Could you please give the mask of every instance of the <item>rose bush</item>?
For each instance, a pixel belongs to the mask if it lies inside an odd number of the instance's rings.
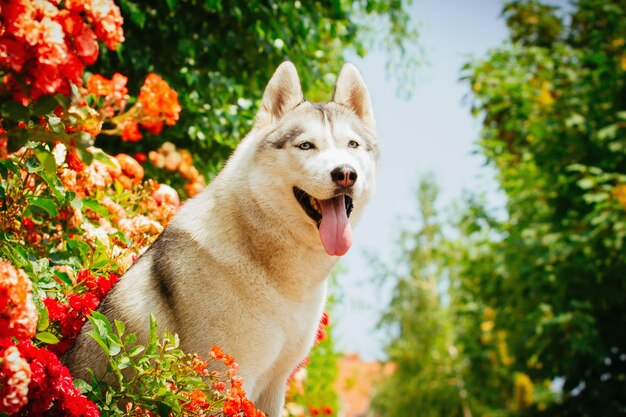
[[[84,72],[97,59],[101,41],[112,50],[124,40],[120,10],[111,0],[72,1],[0,0],[0,265],[0,415],[58,415],[81,416],[114,415],[227,415],[264,416],[245,395],[235,360],[215,345],[205,358],[179,350],[177,335],[156,335],[156,321],[151,321],[151,338],[145,346],[137,344],[135,335],[126,331],[123,322],[111,323],[95,309],[117,280],[162,231],[180,206],[179,191],[191,197],[203,188],[206,181],[193,164],[191,153],[168,142],[148,154],[110,154],[95,146],[96,136],[106,140],[141,141],[143,131],[156,134],[177,122],[181,109],[177,94],[157,73],[148,75],[136,98],[129,94],[126,75],[115,73],[111,78]],[[74,380],[57,358],[70,347],[87,319],[95,325],[91,335],[109,356],[108,370],[114,384],[95,378],[89,381]],[[159,170],[175,173],[181,179],[178,190],[148,177]],[[324,323],[320,328],[318,340],[325,339]]]

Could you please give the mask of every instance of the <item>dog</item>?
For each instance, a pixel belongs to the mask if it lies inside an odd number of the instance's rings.
[[[338,258],[347,252],[352,242],[352,224],[359,219],[366,204],[373,196],[379,156],[374,118],[369,94],[360,72],[352,63],[345,64],[338,75],[331,102],[313,103],[305,100],[296,68],[288,60],[278,67],[267,86],[252,130],[240,143],[216,178],[200,193],[186,202],[158,238],[132,266],[102,301],[98,310],[112,320],[120,320],[144,342],[148,339],[149,312],[155,315],[160,330],[179,334],[181,348],[189,352],[207,352],[215,343],[236,359],[247,396],[271,417],[279,417],[284,404],[285,386],[290,374],[307,355],[312,346],[327,294],[327,277]],[[75,377],[86,378],[88,366],[99,376],[105,373],[107,361],[105,355],[87,333],[92,326],[88,322],[63,360]]]

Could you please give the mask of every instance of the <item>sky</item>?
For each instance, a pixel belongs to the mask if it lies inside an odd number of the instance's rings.
[[[346,271],[338,277],[341,297],[333,315],[336,326],[335,335],[339,349],[345,352],[358,352],[364,360],[383,359],[384,334],[376,329],[376,324],[390,297],[391,282],[378,286],[372,282],[372,267],[366,254],[371,252],[388,265],[392,263],[401,226],[409,224],[417,209],[415,192],[420,176],[432,172],[441,190],[439,206],[443,211],[462,197],[464,190],[485,194],[491,207],[503,206],[503,199],[498,191],[493,170],[485,165],[484,157],[476,153],[480,127],[479,120],[472,117],[465,97],[469,90],[468,84],[460,81],[462,65],[474,58],[485,57],[488,50],[502,44],[507,34],[505,24],[500,14],[502,4],[501,0],[415,0],[410,10],[413,21],[418,24],[424,63],[419,70],[417,91],[409,101],[396,96],[396,82],[385,75],[385,53],[372,53],[363,58],[348,56],[360,69],[367,84],[373,104],[382,156],[376,196],[366,209],[360,224],[355,227],[354,242],[349,252],[341,262]]]

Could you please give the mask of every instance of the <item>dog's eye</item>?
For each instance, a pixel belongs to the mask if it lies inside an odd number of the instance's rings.
[[[315,145],[310,142],[304,142],[300,144],[297,147],[302,150],[308,150],[315,149]]]
[[[348,147],[351,148],[357,148],[359,147],[359,143],[353,140],[351,140],[350,142],[349,140]]]

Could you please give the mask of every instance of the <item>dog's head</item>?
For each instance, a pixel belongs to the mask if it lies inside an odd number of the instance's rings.
[[[310,236],[315,234],[329,255],[340,256],[346,253],[352,242],[351,222],[358,218],[364,205],[371,199],[375,186],[375,177],[379,155],[371,103],[366,86],[357,68],[351,64],[344,65],[337,78],[332,100],[324,103],[313,103],[305,101],[296,69],[292,63],[286,62],[279,66],[266,88],[255,126],[256,148],[250,175],[254,184],[251,191],[263,211],[280,214],[283,219]]]

